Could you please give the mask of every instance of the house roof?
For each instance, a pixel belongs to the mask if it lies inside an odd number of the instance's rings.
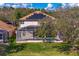
[[[2,21],[0,21],[0,29],[5,30],[9,32],[9,31],[13,31],[17,28],[12,25],[6,23]]]
[[[55,19],[55,18],[43,12],[39,11],[34,11],[36,12],[30,13],[30,14],[25,16],[19,19],[22,20],[26,20],[31,16],[35,14],[42,14],[49,17],[53,19]]]

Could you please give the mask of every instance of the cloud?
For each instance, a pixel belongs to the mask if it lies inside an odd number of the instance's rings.
[[[53,10],[53,6],[50,2],[45,9],[44,7],[44,9],[48,11],[52,11]]]
[[[75,7],[79,7],[79,3],[62,3],[62,6],[60,7],[65,8],[70,8]]]
[[[79,3],[74,3],[76,4],[74,5],[79,7]]]
[[[52,8],[53,6],[50,2],[45,9]]]
[[[13,4],[12,7],[15,8],[26,8],[31,7],[31,3],[27,4],[29,3],[25,3],[19,4],[20,3],[16,4]]]
[[[71,6],[71,4],[67,3],[62,3],[62,6],[60,7],[65,8],[70,8]]]
[[[11,4],[6,4],[5,2],[4,6],[9,7],[11,7]]]
[[[62,6],[60,7],[65,8],[66,4],[67,3],[62,3]]]
[[[34,8],[32,3],[31,3],[27,4],[27,6],[28,8],[33,9]]]
[[[18,7],[16,5],[12,5],[13,9],[14,8]]]
[[[52,7],[54,6],[50,3],[49,3],[47,7],[51,8]]]
[[[0,6],[3,6],[4,4],[5,3],[0,3]]]
[[[79,3],[69,3],[70,7],[74,7],[79,6]]]
[[[27,4],[29,3],[25,3],[21,5],[25,8],[28,7],[32,6],[31,5],[31,3]]]

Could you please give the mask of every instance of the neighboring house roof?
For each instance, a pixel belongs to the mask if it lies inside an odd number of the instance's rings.
[[[0,21],[0,29],[5,30],[9,32],[9,31],[13,31],[17,28],[15,26],[8,24],[2,21]]]
[[[22,20],[26,20],[31,16],[34,14],[42,14],[47,16],[53,19],[55,19],[55,18],[43,12],[39,11],[34,11],[36,12],[30,13],[30,14],[25,16],[19,19]]]

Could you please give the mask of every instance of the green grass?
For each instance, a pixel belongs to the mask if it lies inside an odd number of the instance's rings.
[[[8,56],[8,55],[13,56],[76,56],[77,54],[78,53],[69,51],[69,47],[71,47],[67,44],[63,43],[26,43],[22,44],[17,44],[17,45],[13,50],[9,51],[9,46],[6,50],[8,50],[5,54]]]

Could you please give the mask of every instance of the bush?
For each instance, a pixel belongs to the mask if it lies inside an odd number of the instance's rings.
[[[59,50],[62,51],[69,51],[72,46],[68,44],[64,44],[60,46],[59,45]]]
[[[17,37],[13,36],[9,38],[9,43],[8,50],[12,50],[16,48],[16,39],[15,38]]]

